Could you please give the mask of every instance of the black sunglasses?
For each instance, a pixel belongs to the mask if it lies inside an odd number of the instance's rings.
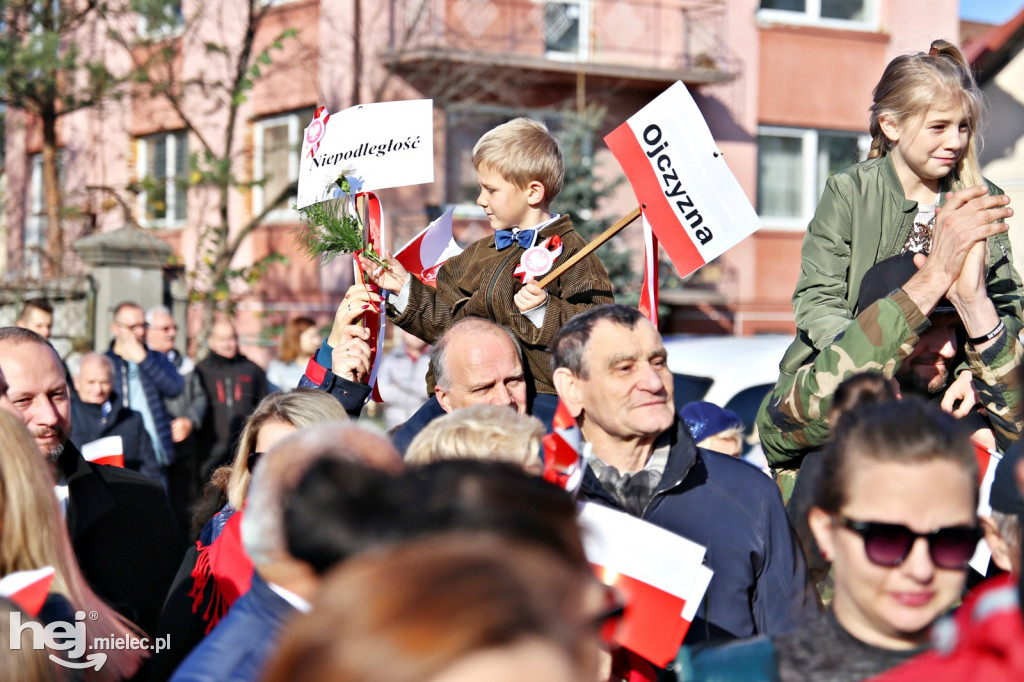
[[[943,569],[964,570],[974,553],[981,536],[981,529],[975,526],[959,526],[943,527],[929,533],[918,533],[902,525],[876,522],[857,521],[837,515],[836,520],[844,527],[858,534],[863,538],[866,554],[869,560],[878,565],[886,567],[898,567],[905,561],[918,537],[926,539],[931,559],[935,566]]]

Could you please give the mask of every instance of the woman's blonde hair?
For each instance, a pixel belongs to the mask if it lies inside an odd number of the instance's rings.
[[[931,43],[930,51],[896,57],[887,66],[873,92],[869,129],[872,139],[868,158],[883,157],[891,151],[892,143],[881,130],[880,117],[887,116],[900,126],[917,120],[920,126],[928,109],[934,103],[946,97],[961,105],[969,128],[968,142],[951,175],[951,190],[984,184],[978,159],[981,143],[980,124],[984,111],[984,100],[966,60],[958,48],[950,42],[940,39]]]
[[[405,461],[411,465],[421,465],[451,459],[477,459],[505,461],[516,464],[531,473],[541,474],[542,464],[539,454],[545,429],[541,421],[528,415],[522,415],[506,406],[475,405],[460,409],[431,421],[411,442],[406,452]]]
[[[330,394],[317,389],[300,388],[286,393],[280,392],[272,393],[263,399],[246,421],[231,468],[231,472],[227,487],[227,500],[235,510],[242,509],[251,477],[248,468],[248,456],[254,452],[260,429],[269,422],[282,422],[301,428],[318,423],[337,420],[348,421],[348,416],[341,404]]]
[[[20,420],[0,409],[0,542],[0,575],[52,566],[55,573],[50,589],[66,598],[74,609],[89,612],[90,618],[83,623],[86,627],[88,651],[92,653],[94,637],[139,640],[139,630],[108,606],[90,589],[80,571],[57,499],[53,491],[54,479],[28,430]],[[87,679],[112,680],[130,677],[138,669],[144,655],[141,649],[106,649],[107,662],[100,671],[91,670],[86,673]]]

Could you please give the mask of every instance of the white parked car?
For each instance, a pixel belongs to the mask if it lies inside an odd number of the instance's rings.
[[[668,367],[675,376],[675,400],[677,410],[688,403],[703,400],[711,402],[737,413],[743,421],[746,433],[750,435],[758,408],[764,397],[774,386],[779,375],[778,365],[793,338],[791,335],[771,334],[752,336],[668,336],[663,339],[668,355]]]

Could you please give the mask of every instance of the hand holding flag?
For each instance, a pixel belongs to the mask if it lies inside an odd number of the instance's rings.
[[[625,598],[626,606],[622,621],[615,635],[616,642],[662,668],[673,660],[684,638],[712,577],[712,571],[703,564],[706,548],[662,528],[615,510],[592,503],[584,503],[580,508],[580,523],[583,531],[586,554],[599,579],[617,588]]]

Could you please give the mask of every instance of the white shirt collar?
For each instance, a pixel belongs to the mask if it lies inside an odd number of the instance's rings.
[[[302,613],[309,613],[312,607],[310,603],[296,594],[272,582],[267,582],[268,587],[275,593],[291,605],[297,610]]]

